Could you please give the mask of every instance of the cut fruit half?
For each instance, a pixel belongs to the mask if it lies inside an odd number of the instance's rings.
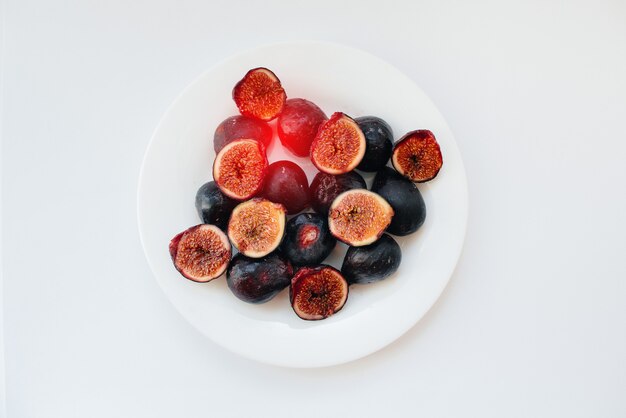
[[[363,133],[356,122],[348,116],[340,112],[332,114],[330,119],[321,125],[316,136],[311,145],[311,159],[314,165],[321,171],[326,173],[335,175],[350,172],[361,162],[365,154],[366,148],[366,141]]]
[[[266,155],[265,148],[261,142],[253,139],[238,139],[227,144],[216,156],[213,167],[213,176],[215,181],[222,192],[226,195],[237,200],[245,200],[250,198],[256,194],[262,189],[268,166],[268,161]]]
[[[319,320],[327,318],[342,309],[348,297],[348,283],[338,270],[330,266],[323,265],[316,267],[302,267],[291,280],[290,293],[290,300],[294,311],[301,319],[308,320]]]
[[[427,130],[417,130],[409,132],[405,135],[395,144],[392,156],[392,164],[399,173],[413,182],[426,182],[436,177],[443,163],[440,147],[431,131]]]
[[[170,241],[169,250],[176,269],[187,279],[198,282],[208,282],[220,276],[227,268],[231,255],[231,246],[226,235],[215,225],[202,224],[190,228],[178,234]]]
[[[284,233],[286,216],[286,210],[284,206],[261,198],[256,198],[239,204],[233,211],[228,226],[228,236],[233,244],[240,253],[252,258],[260,258],[270,253],[278,247],[281,242]]]
[[[376,193],[362,189],[353,189],[340,194],[333,202],[329,211],[329,227],[332,235],[343,242],[352,246],[363,246],[373,243],[380,237],[391,222],[394,212],[392,208],[386,200]]]
[[[265,121],[269,121],[275,118],[281,113],[286,100],[286,95],[280,81],[276,75],[269,69],[260,67],[252,69],[235,85],[232,94],[234,100],[241,114],[247,116],[259,119]]]

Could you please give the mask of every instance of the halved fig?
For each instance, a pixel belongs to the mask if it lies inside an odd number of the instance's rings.
[[[256,194],[262,189],[268,166],[268,161],[266,155],[265,148],[261,142],[253,139],[239,139],[229,143],[217,154],[213,166],[213,176],[215,181],[222,192],[226,195],[237,200],[245,200],[250,198]]]
[[[321,125],[316,136],[311,145],[311,159],[314,165],[321,171],[333,175],[345,173],[353,170],[361,161],[365,155],[366,147],[366,142],[364,134],[357,123],[350,117],[340,112],[335,112],[330,119]]]
[[[380,237],[391,222],[394,212],[392,208],[386,200],[376,193],[363,189],[353,189],[340,194],[333,202],[329,211],[329,226],[331,234],[343,242],[355,247],[367,245],[373,243]]]
[[[226,235],[215,225],[200,224],[192,227],[178,234],[170,241],[169,250],[176,269],[187,279],[198,282],[208,282],[220,276],[227,268],[231,255],[231,246]]]
[[[292,279],[289,293],[293,310],[301,319],[308,320],[319,320],[327,318],[342,309],[348,297],[348,283],[338,270],[330,266],[324,265],[314,267],[304,267],[300,269]]]
[[[277,117],[282,111],[286,98],[285,92],[278,77],[269,69],[260,67],[252,69],[236,84],[233,90],[232,95],[235,102],[242,115],[259,119],[265,121],[269,121]]]
[[[256,198],[239,204],[232,212],[228,226],[228,237],[240,253],[252,258],[260,258],[270,253],[278,247],[281,242],[284,233],[286,216],[286,210],[284,206],[262,198]]]
[[[364,189],[368,188],[362,176],[355,171],[351,171],[340,175],[333,175],[321,172],[317,173],[311,183],[310,187],[311,201],[311,205],[314,210],[323,215],[327,216],[331,204],[338,195],[348,190],[360,188]]]
[[[413,182],[425,182],[435,178],[442,166],[443,162],[441,151],[435,137],[431,131],[427,130],[416,130],[408,133],[401,138],[394,146],[392,157],[392,164],[399,173]]]

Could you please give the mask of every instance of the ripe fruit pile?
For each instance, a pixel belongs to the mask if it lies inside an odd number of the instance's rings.
[[[328,117],[315,103],[302,99],[288,99],[280,81],[273,72],[265,68],[256,68],[249,71],[233,88],[233,98],[241,114],[227,118],[217,128],[214,135],[215,160],[213,164],[213,181],[204,184],[196,194],[196,208],[203,222],[180,233],[171,240],[169,247],[174,266],[184,277],[197,282],[209,282],[225,273],[228,286],[240,300],[251,303],[265,303],[288,286],[293,311],[304,320],[321,320],[338,312],[347,301],[349,285],[377,282],[391,276],[401,263],[401,248],[389,234],[403,236],[413,233],[424,223],[426,212],[424,201],[415,183],[431,180],[438,174],[443,162],[439,146],[433,134],[427,130],[410,131],[394,144],[392,128],[380,118],[369,116],[354,119],[339,111]],[[309,157],[319,171],[309,186],[304,170],[291,161],[267,162],[266,147],[272,142],[273,130],[267,122],[277,118],[277,133],[282,145],[297,157]],[[323,263],[336,246],[337,240],[349,245],[340,271]],[[365,180],[356,170],[376,173],[371,190],[367,190]],[[239,251],[232,259],[231,244]],[[316,213],[299,213],[311,207]]]

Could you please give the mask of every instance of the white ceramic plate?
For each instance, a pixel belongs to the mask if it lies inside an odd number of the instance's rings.
[[[202,75],[183,91],[163,117],[146,152],[138,187],[138,219],[141,238],[147,259],[158,282],[170,300],[188,321],[209,338],[224,347],[245,357],[271,364],[296,367],[319,367],[347,362],[375,352],[398,338],[419,320],[436,301],[452,274],[463,244],[467,215],[467,187],[461,156],[448,125],[434,105],[415,83],[389,64],[365,52],[334,44],[307,42],[272,45],[245,52],[220,63]],[[347,303],[339,313],[323,321],[303,321],[292,312],[286,289],[268,303],[261,305],[246,304],[230,293],[223,276],[207,284],[198,284],[185,279],[174,270],[168,251],[169,240],[177,233],[200,222],[194,206],[195,193],[199,186],[211,179],[211,169],[214,156],[212,141],[214,129],[224,118],[238,113],[231,96],[232,87],[252,67],[267,66],[279,76],[289,98],[302,97],[315,102],[329,115],[335,111],[342,111],[354,117],[373,115],[381,117],[391,125],[396,139],[412,129],[430,129],[436,135],[443,153],[444,165],[436,179],[419,187],[427,205],[427,220],[418,233],[397,239],[403,250],[402,265],[394,276],[376,284],[351,286]],[[276,136],[268,151],[269,160],[292,159],[303,168],[311,180],[316,171],[308,159],[296,158],[285,152]],[[330,264],[340,267],[346,247],[339,244],[329,259]]]

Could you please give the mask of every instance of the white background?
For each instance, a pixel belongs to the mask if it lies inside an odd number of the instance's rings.
[[[5,365],[7,417],[211,417],[290,416],[559,417],[622,417],[626,415],[626,5],[623,1],[445,2],[319,1],[315,2],[102,1],[7,0],[3,5],[2,182],[3,308]],[[282,369],[247,361],[214,345],[184,321],[166,299],[150,273],[138,239],[135,195],[141,159],[160,116],[183,88],[205,69],[234,53],[265,43],[299,39],[331,40],[364,49],[394,64],[419,84],[447,118],[463,155],[469,183],[470,213],[465,248],[456,271],[440,300],[417,326],[391,346],[367,358],[337,367],[310,370]]]

